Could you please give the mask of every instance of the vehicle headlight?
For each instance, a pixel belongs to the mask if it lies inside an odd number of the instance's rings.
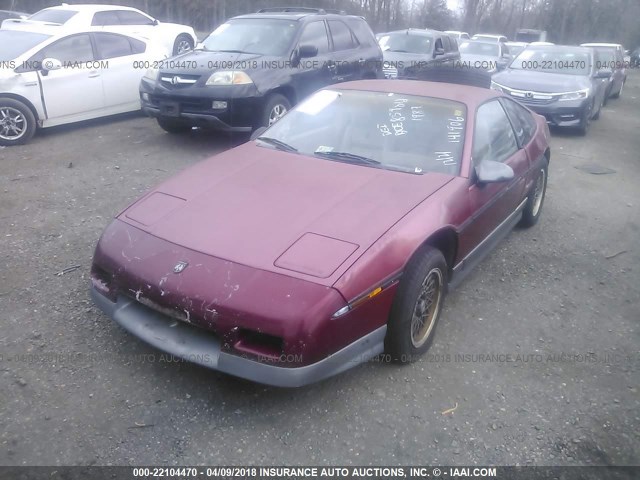
[[[144,76],[147,79],[156,82],[159,74],[159,69],[155,68],[148,68]]]
[[[504,90],[502,86],[498,84],[493,81],[491,81],[490,88],[497,91],[505,93],[504,92]]]
[[[589,89],[585,89],[577,91],[566,93],[560,96],[559,100],[564,101],[573,100],[577,100],[587,98],[589,95]]]
[[[243,85],[252,84],[253,82],[249,75],[242,71],[219,71],[212,74],[207,81],[206,85],[210,86],[215,85]]]

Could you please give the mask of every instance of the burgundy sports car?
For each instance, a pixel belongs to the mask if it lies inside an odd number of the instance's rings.
[[[532,226],[538,221],[544,200],[550,156],[548,128],[543,118],[496,91],[468,86],[418,81],[377,80],[343,83],[318,91],[265,131],[259,131],[251,141],[198,164],[160,185],[127,208],[106,228],[96,249],[92,270],[92,296],[97,305],[130,333],[170,354],[222,372],[269,385],[296,387],[327,378],[384,352],[399,362],[411,362],[431,345],[446,293],[515,225]]]

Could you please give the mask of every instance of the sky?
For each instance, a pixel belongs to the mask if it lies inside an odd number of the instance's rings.
[[[461,0],[447,0],[447,4],[448,8],[455,11],[459,9],[461,5]]]

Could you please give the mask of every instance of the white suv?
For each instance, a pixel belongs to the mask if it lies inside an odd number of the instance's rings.
[[[25,19],[11,19],[3,21],[1,29],[30,31],[53,34],[81,30],[85,31],[106,29],[111,32],[116,32],[126,35],[133,35],[147,39],[163,46],[169,55],[177,55],[192,50],[197,42],[197,38],[194,29],[189,26],[170,23],[162,23],[139,10],[130,7],[105,5],[63,5],[41,10]]]

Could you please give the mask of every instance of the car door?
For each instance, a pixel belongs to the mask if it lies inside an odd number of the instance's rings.
[[[524,196],[525,176],[529,168],[529,161],[525,150],[519,147],[515,131],[503,107],[498,99],[493,99],[480,106],[476,113],[472,152],[472,165],[469,177],[468,198],[471,218],[461,231],[461,253],[471,261],[474,255],[481,256],[483,252],[481,246],[491,246],[490,238],[500,238],[501,228],[508,224],[507,220],[521,205]],[[514,170],[514,178],[508,181],[482,184],[477,179],[475,167],[488,160],[505,163]]]
[[[100,59],[108,62],[108,67],[103,70],[102,79],[105,103],[105,108],[139,104],[139,84],[144,71],[136,66],[145,60],[146,44],[139,40],[122,35],[112,33],[100,32],[94,34],[97,53]]]
[[[332,52],[332,60],[335,64],[335,82],[343,82],[353,80],[360,78],[359,72],[360,68],[357,49],[358,46],[355,37],[348,26],[340,20],[328,20],[328,25],[331,36]]]
[[[54,59],[62,62],[63,67],[57,70],[41,71],[39,75],[47,118],[49,122],[62,120],[66,118],[98,111],[104,108],[104,101],[101,71],[94,63],[96,58],[89,33],[83,33],[68,36],[45,47],[30,60],[33,64],[41,64],[46,59]]]
[[[299,99],[305,98],[306,96],[325,86],[330,85],[336,82],[337,72],[335,66],[331,61],[329,39],[326,25],[324,20],[317,20],[309,23],[303,27],[296,47],[296,51],[300,51],[300,46],[315,46],[318,50],[317,56],[309,58],[303,58],[299,59],[300,64],[294,68],[292,73],[298,94]]]

